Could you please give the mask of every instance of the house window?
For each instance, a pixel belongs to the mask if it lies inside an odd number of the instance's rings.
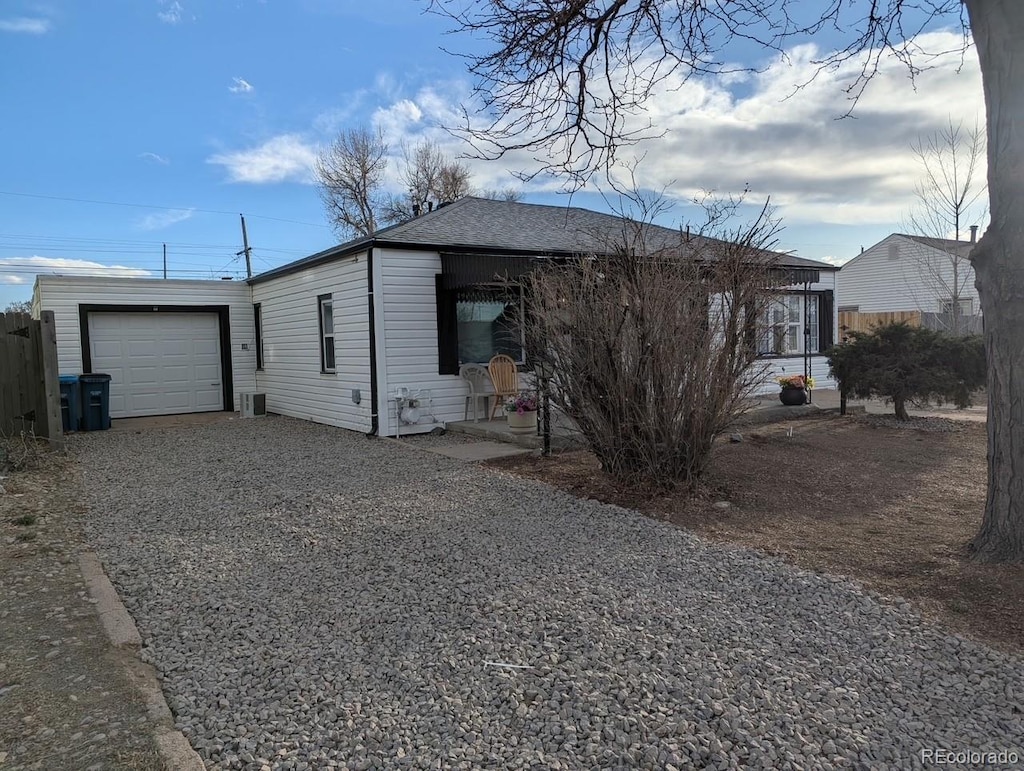
[[[807,352],[819,352],[821,345],[821,326],[819,318],[819,297],[815,295],[805,296],[798,294],[780,296],[770,302],[764,314],[758,339],[758,352],[762,355],[798,355],[805,352],[805,327],[809,333],[806,343]]]
[[[262,317],[262,313],[261,304],[257,303],[253,305],[254,315],[254,326],[256,357],[256,369],[261,371],[264,367],[263,350]]]
[[[335,339],[332,294],[318,295],[318,307],[320,338],[321,370],[324,373],[335,373]]]
[[[944,314],[952,314],[956,305],[959,304],[959,314],[963,316],[970,316],[973,312],[973,302],[972,298],[963,298],[956,302],[952,299],[938,300],[938,312]]]
[[[503,354],[510,356],[518,363],[525,363],[523,330],[518,320],[522,317],[523,297],[521,288],[510,290],[505,287],[480,286],[459,290],[456,295],[455,306],[459,363],[487,363],[494,355]]]

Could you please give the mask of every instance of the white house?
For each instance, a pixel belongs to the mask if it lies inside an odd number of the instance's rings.
[[[980,314],[974,271],[967,258],[974,245],[973,241],[960,241],[899,234],[892,234],[843,265],[838,277],[841,300],[839,310],[864,313],[899,311],[919,311],[930,314],[950,314],[955,300],[959,305],[959,315],[969,317]]]
[[[413,219],[280,267],[243,282],[175,281],[39,276],[35,290],[35,309],[55,311],[60,373],[110,372],[112,418],[236,408],[240,391],[265,392],[267,411],[385,436],[422,431],[463,418],[467,385],[457,376],[460,363],[488,361],[496,352],[509,353],[528,370],[512,310],[522,299],[495,281],[499,275],[513,278],[531,269],[539,258],[567,258],[604,249],[623,224],[618,217],[582,209],[466,198]],[[772,308],[759,337],[772,374],[808,372],[824,385],[829,369],[822,353],[833,341],[835,327],[835,266],[780,254],[780,266],[794,283]],[[413,426],[400,422],[395,397],[402,389],[420,394],[424,419]],[[679,231],[650,225],[647,241],[679,242]]]

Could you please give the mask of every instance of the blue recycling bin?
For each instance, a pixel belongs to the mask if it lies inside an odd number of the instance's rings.
[[[62,423],[64,432],[78,431],[80,426],[80,390],[79,379],[77,375],[63,375],[59,377],[61,404]]]
[[[81,430],[86,431],[105,430],[110,428],[109,389],[111,376],[107,374],[95,373],[79,375],[81,402]]]

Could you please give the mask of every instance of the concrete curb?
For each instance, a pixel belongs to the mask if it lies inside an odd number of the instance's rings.
[[[173,771],[205,771],[205,764],[182,733],[175,728],[174,720],[159,683],[155,669],[138,658],[142,640],[138,630],[105,573],[97,556],[91,552],[79,554],[79,566],[90,595],[93,599],[102,625],[112,644],[119,652],[128,677],[141,696],[154,727],[154,740],[167,768]]]

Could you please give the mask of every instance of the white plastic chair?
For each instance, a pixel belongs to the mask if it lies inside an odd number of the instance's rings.
[[[459,369],[459,376],[467,382],[469,390],[465,405],[464,420],[467,420],[471,401],[473,406],[474,422],[478,422],[479,418],[478,409],[478,401],[483,398],[483,414],[487,416],[488,400],[493,394],[491,387],[491,380],[487,368],[479,364],[462,364]]]

